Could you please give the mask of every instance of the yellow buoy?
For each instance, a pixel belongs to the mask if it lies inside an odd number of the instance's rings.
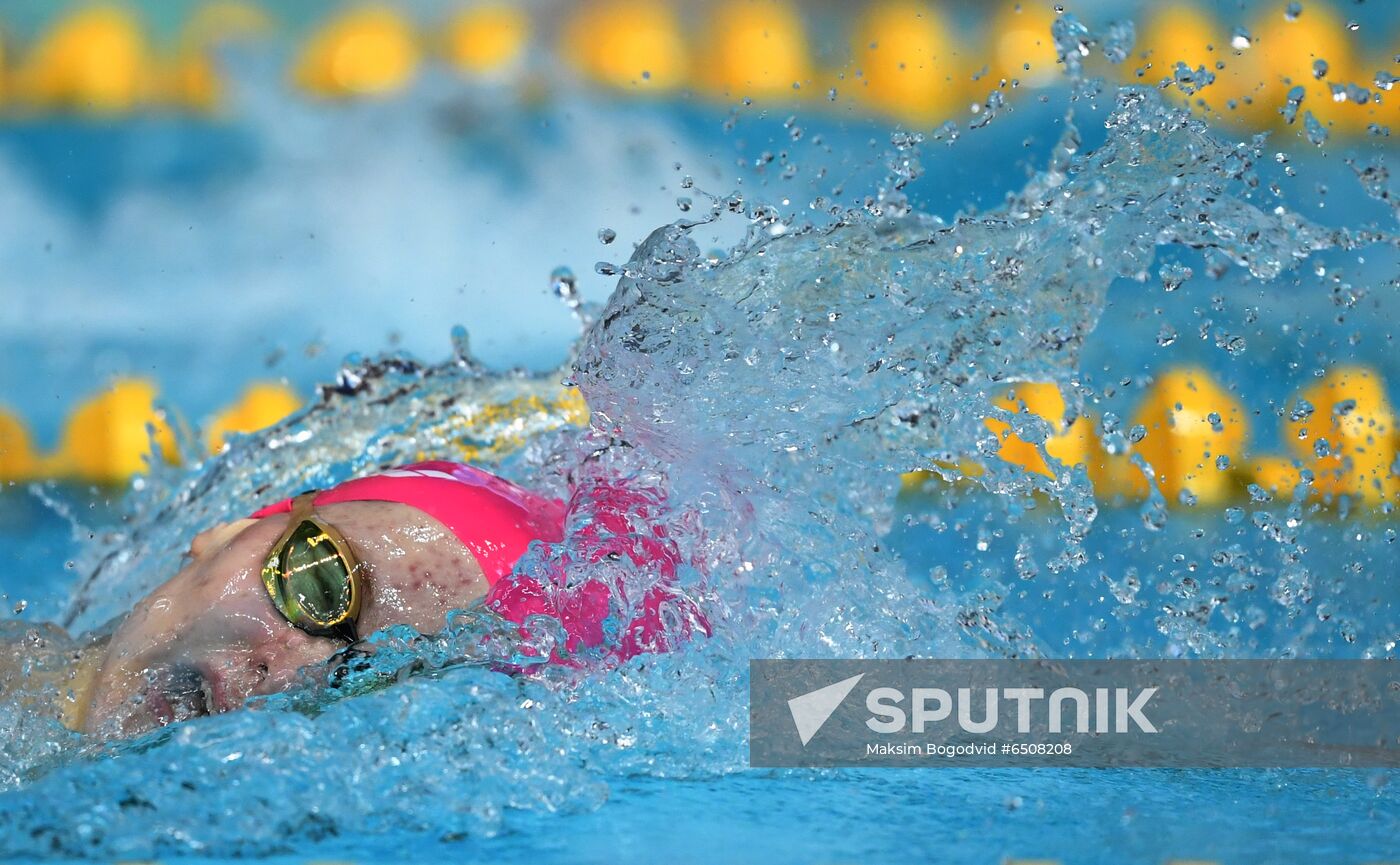
[[[442,40],[443,52],[448,62],[458,71],[471,75],[491,75],[516,66],[524,55],[531,34],[531,22],[526,12],[515,6],[502,3],[487,3],[465,9],[448,22]]]
[[[1012,413],[1030,413],[1045,420],[1051,425],[1052,433],[1043,445],[1046,453],[1067,467],[1089,463],[1091,445],[1088,422],[1077,418],[1072,424],[1066,423],[1066,403],[1058,386],[1053,383],[1021,383],[993,400],[993,404]],[[984,423],[997,437],[1000,443],[999,458],[1028,470],[1051,478],[1055,475],[1035,444],[1024,440],[1012,430],[1011,423],[989,416]]]
[[[123,379],[81,405],[68,420],[59,449],[52,462],[53,472],[84,480],[103,483],[119,483],[145,470],[151,451],[151,427],[162,457],[168,462],[176,462],[178,457],[174,436],[168,418],[155,408],[156,387],[148,381],[135,379]]]
[[[800,16],[791,4],[780,0],[726,0],[711,10],[707,37],[703,43],[708,49],[699,66],[703,73],[703,83],[712,94],[730,98],[776,96],[794,97],[801,92],[794,90],[794,85],[804,86],[812,75],[808,51],[808,43]]]
[[[1054,3],[1046,0],[1011,0],[1003,5],[990,27],[988,49],[990,57],[988,88],[997,86],[1001,80],[1018,81],[1023,85],[1037,87],[1052,84],[1059,78],[1058,57],[1054,44],[1051,29],[1056,18]]]
[[[689,66],[688,51],[678,22],[670,6],[657,0],[596,0],[581,3],[564,28],[561,51],[576,69],[597,83],[620,88],[643,88],[656,91],[671,90],[683,85]]]
[[[1247,418],[1239,401],[1219,385],[1204,369],[1171,370],[1156,381],[1134,417],[1134,424],[1146,428],[1145,436],[1133,447],[1151,466],[1161,492],[1170,501],[1177,501],[1183,492],[1193,495],[1200,504],[1221,504],[1233,494],[1235,482],[1228,468],[1243,458],[1248,434]]]
[[[211,453],[223,449],[228,434],[253,432],[275,424],[301,407],[301,401],[291,389],[280,383],[254,383],[246,388],[238,401],[221,412],[212,419],[206,431],[207,446]]]
[[[1292,452],[1315,472],[1315,489],[1324,496],[1349,495],[1373,505],[1395,499],[1400,490],[1400,479],[1393,474],[1396,459],[1395,416],[1387,397],[1384,384],[1377,372],[1362,367],[1344,366],[1333,369],[1319,382],[1305,389],[1300,396],[1314,408],[1309,417],[1285,422],[1285,437]]]
[[[885,0],[870,7],[860,21],[853,49],[857,93],[870,106],[886,114],[911,123],[928,123],[949,118],[966,95],[969,72],[945,20],[933,6],[913,0]]]
[[[133,14],[122,8],[106,5],[96,5],[83,8],[61,20],[42,37],[26,58],[15,79],[16,98],[38,107],[78,110],[100,114],[114,114],[129,111],[146,99],[153,85],[154,74],[145,38]]]
[[[33,479],[38,475],[38,459],[31,442],[27,429],[19,418],[4,411],[0,411],[0,483]]]
[[[330,21],[312,36],[301,51],[293,72],[295,82],[310,93],[321,97],[334,98],[388,94],[404,88],[415,77],[420,61],[420,50],[410,24],[394,8],[384,5],[370,5],[354,9]]]

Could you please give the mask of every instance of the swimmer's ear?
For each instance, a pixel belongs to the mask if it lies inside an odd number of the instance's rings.
[[[193,558],[199,558],[208,552],[220,549],[228,544],[244,530],[259,521],[253,519],[243,519],[232,522],[221,524],[201,532],[193,538],[190,544],[189,553]]]

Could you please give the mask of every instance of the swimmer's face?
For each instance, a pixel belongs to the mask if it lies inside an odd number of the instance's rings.
[[[105,737],[133,735],[171,722],[237,708],[250,696],[274,693],[292,685],[300,668],[323,660],[345,645],[340,639],[312,636],[291,625],[274,609],[259,576],[265,557],[288,523],[286,514],[216,528],[200,536],[191,546],[191,560],[177,575],[138,603],[113,635],[97,671],[85,725],[88,731]],[[477,562],[454,535],[424,513],[400,503],[354,502],[319,507],[316,513],[342,533],[360,563],[364,600],[358,622],[359,633],[367,634],[392,624],[406,624],[426,633],[441,629],[448,611],[466,606],[486,592],[487,583]]]

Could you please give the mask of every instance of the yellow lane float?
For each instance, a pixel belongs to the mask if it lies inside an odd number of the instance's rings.
[[[1155,86],[1165,79],[1173,79],[1179,62],[1195,73],[1202,69],[1216,76],[1216,82],[1207,85],[1199,81],[1203,88],[1190,94],[1175,86],[1165,92],[1169,97],[1180,98],[1199,109],[1204,103],[1214,115],[1239,121],[1243,118],[1230,107],[1230,103],[1239,103],[1253,91],[1241,88],[1234,73],[1227,75],[1216,66],[1223,63],[1229,69],[1240,55],[1232,48],[1230,35],[1219,21],[1195,5],[1183,3],[1153,6],[1144,19],[1132,57],[1123,64],[1123,77],[1126,82]],[[1186,89],[1195,90],[1197,84],[1187,81]]]
[[[206,445],[212,454],[224,448],[228,434],[253,432],[273,425],[300,408],[302,402],[289,387],[280,383],[254,383],[246,388],[238,400],[212,419],[206,428]]]
[[[1200,505],[1219,505],[1235,493],[1236,482],[1231,471],[1243,458],[1248,436],[1248,426],[1244,410],[1238,399],[1226,391],[1203,369],[1187,368],[1167,372],[1154,383],[1134,417],[1134,424],[1143,428],[1146,434],[1133,447],[1151,466],[1159,488],[1169,502],[1177,502],[1183,493],[1191,494]],[[1142,484],[1144,494],[1146,481],[1143,477]]]
[[[1030,413],[1048,422],[1053,431],[1044,443],[1044,451],[1067,468],[1090,462],[1092,443],[1089,423],[1081,417],[1072,423],[1066,423],[1066,403],[1058,386],[1053,383],[1028,383],[1016,384],[1012,389],[994,399],[993,404],[1012,413]],[[1056,476],[1035,444],[1024,440],[1014,432],[1009,422],[989,416],[983,422],[997,437],[1000,443],[999,458],[1028,470],[1051,478]]]
[[[458,71],[468,76],[491,76],[518,66],[525,53],[531,34],[531,22],[525,11],[515,6],[503,3],[485,3],[464,9],[449,20],[442,36],[442,53],[449,64]]]
[[[29,52],[14,77],[14,99],[38,108],[86,112],[103,115],[118,114],[132,110],[149,97],[154,87],[156,75],[145,37],[135,17],[125,9],[107,5],[94,5],[81,9],[58,21]]]
[[[603,2],[581,4],[565,25],[562,41],[562,55],[579,71],[596,83],[614,87],[660,92],[673,90],[685,84],[689,66],[688,49],[676,16],[668,4],[654,0],[603,0]]]
[[[81,405],[70,418],[64,431],[58,451],[49,463],[54,474],[91,482],[115,484],[145,470],[152,453],[152,432],[162,458],[171,463],[179,461],[170,419],[155,406],[156,388],[149,382],[137,379],[123,379]]]
[[[271,29],[271,20],[256,5],[226,0],[204,4],[184,25],[173,57],[161,65],[158,82],[158,99],[166,105],[206,113],[214,111],[222,101],[223,87],[212,53],[220,43],[264,34]]]
[[[320,97],[335,99],[389,94],[404,89],[416,75],[421,57],[416,37],[410,25],[398,11],[388,5],[370,5],[353,9],[330,21],[314,34],[301,51],[293,70],[293,80],[306,91]]]
[[[707,53],[698,58],[698,69],[703,70],[702,83],[713,96],[733,99],[744,97],[796,97],[812,74],[806,37],[801,18],[793,6],[780,0],[726,0],[711,10],[706,40]]]
[[[1258,128],[1285,124],[1283,110],[1294,88],[1302,88],[1303,98],[1297,110],[1293,128],[1301,128],[1307,111],[1325,126],[1338,125],[1348,129],[1363,126],[1375,117],[1375,107],[1335,98],[1332,84],[1344,87],[1347,83],[1369,84],[1369,78],[1363,81],[1355,61],[1356,38],[1351,36],[1344,20],[1324,3],[1312,2],[1303,4],[1301,14],[1291,15],[1272,5],[1265,7],[1249,32],[1247,48],[1218,75],[1221,81],[1238,92],[1252,94],[1252,99],[1240,103],[1237,110],[1243,119]]]
[[[1376,372],[1362,367],[1342,366],[1333,369],[1319,382],[1305,389],[1300,395],[1313,409],[1307,416],[1285,421],[1285,437],[1294,456],[1315,474],[1314,486],[1319,494],[1331,497],[1345,495],[1373,505],[1395,500],[1400,492],[1400,479],[1395,476],[1396,450],[1396,428],[1394,412],[1387,398],[1384,383]]]
[[[1301,482],[1301,472],[1305,465],[1303,461],[1272,455],[1263,455],[1250,458],[1247,467],[1247,472],[1255,484],[1275,496],[1290,497]]]
[[[928,123],[949,119],[967,96],[970,72],[947,23],[935,7],[912,0],[884,0],[869,6],[857,27],[853,48],[853,70],[846,76],[860,100],[877,111],[910,123]],[[976,47],[968,47],[975,55]]]

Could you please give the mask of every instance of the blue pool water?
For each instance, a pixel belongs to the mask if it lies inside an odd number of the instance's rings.
[[[780,118],[753,118],[716,157],[712,125],[683,109],[649,132],[665,206],[604,202],[639,249],[597,246],[595,216],[548,190],[578,168],[550,163],[580,140],[556,129],[513,168],[541,178],[515,214],[513,188],[473,174],[471,207],[430,189],[442,166],[494,151],[491,130],[456,145],[421,131],[384,146],[392,154],[430,146],[431,171],[417,175],[397,161],[378,180],[402,176],[450,225],[400,256],[350,255],[357,267],[328,264],[369,235],[410,236],[385,214],[327,219],[334,252],[304,257],[258,242],[246,258],[288,256],[292,276],[314,286],[343,277],[347,296],[367,306],[390,277],[423,290],[425,312],[396,313],[405,343],[425,358],[445,355],[447,309],[467,322],[482,353],[546,369],[568,350],[576,324],[547,293],[547,271],[571,257],[590,301],[618,286],[563,370],[532,376],[497,374],[461,354],[436,366],[377,368],[357,360],[311,411],[197,466],[159,473],[123,499],[110,490],[12,489],[0,494],[5,606],[28,601],[16,621],[70,620],[74,632],[98,627],[170,573],[189,534],[272,495],[341,479],[433,446],[490,445],[506,432],[463,428],[461,409],[556,393],[561,378],[576,382],[594,413],[594,431],[565,429],[554,408],[520,416],[524,445],[483,451],[484,465],[543,490],[615,477],[665,493],[659,520],[691,557],[682,585],[717,624],[714,636],[683,651],[594,673],[554,670],[517,681],[490,669],[499,658],[469,651],[489,622],[460,620],[434,642],[386,634],[375,662],[389,675],[420,659],[431,673],[349,700],[315,691],[89,751],[8,699],[0,704],[7,789],[0,796],[0,852],[15,858],[270,857],[271,861],[842,861],[903,858],[985,863],[1015,857],[1110,863],[1204,857],[1229,862],[1368,862],[1399,856],[1400,806],[1390,774],[1375,771],[995,770],[766,772],[746,767],[746,670],[749,657],[1047,654],[1068,657],[1393,657],[1400,627],[1393,513],[1337,512],[1284,500],[1242,502],[1238,520],[1215,510],[1097,502],[1080,475],[1043,480],[1000,469],[973,487],[935,483],[923,496],[899,495],[899,474],[984,447],[988,392],[1006,378],[1054,379],[1094,414],[1128,416],[1157,369],[1186,362],[1208,365],[1248,406],[1258,450],[1279,449],[1279,418],[1296,390],[1330,362],[1363,361],[1400,382],[1394,345],[1396,246],[1333,233],[1387,225],[1388,208],[1357,193],[1350,169],[1331,151],[1298,157],[1292,178],[1270,149],[1240,148],[1142,94],[1080,91],[1074,105],[1083,140],[1065,139],[1064,104],[1025,107],[955,145],[912,143],[855,123],[828,131],[828,167],[858,192],[837,217],[804,205],[832,183],[803,174],[791,185],[746,172],[738,205],[717,166],[789,134]],[[221,377],[250,376],[279,345],[287,358],[271,365],[305,388],[338,375],[329,358],[386,342],[383,323],[337,307],[322,334],[295,332],[252,343],[267,311],[314,310],[325,294],[288,295],[289,276],[242,270],[248,290],[212,330],[168,328],[148,354],[139,335],[103,334],[80,362],[104,372],[133,365],[152,371],[191,412],[217,406]],[[64,413],[41,375],[71,361],[36,333],[32,374],[0,371],[50,438]],[[494,240],[460,244],[443,263],[414,259],[475,216],[520,236],[501,269],[471,267]],[[600,573],[567,564],[571,540],[522,564],[563,581],[641,587],[657,577],[641,566]],[[131,265],[134,296],[160,303],[162,267],[192,268],[205,249],[195,242],[171,258]],[[230,136],[231,161],[268,159],[258,184],[285,182],[287,143]],[[249,231],[263,204],[235,188],[203,231]],[[655,232],[684,190],[715,223]],[[344,211],[346,175],[331,171],[309,220]],[[559,212],[559,255],[541,263],[530,227]],[[173,316],[198,314],[214,275],[200,272]],[[1169,294],[1156,275],[1171,260],[1202,274]],[[70,201],[79,228],[121,184]],[[863,207],[888,172],[909,191]],[[1180,616],[1205,594],[1226,597],[1207,617]],[[526,297],[474,287],[511,279],[534,287]],[[300,123],[375,126],[373,111],[347,121],[302,116]],[[1112,592],[1131,573],[1143,587],[1131,603]],[[618,265],[620,280],[589,272],[599,257]],[[133,235],[107,228],[108,257]],[[514,122],[568,127],[547,112]],[[598,148],[596,167],[618,152],[615,139]],[[1275,590],[1302,581],[1307,600]],[[599,188],[634,169],[612,166]]]

